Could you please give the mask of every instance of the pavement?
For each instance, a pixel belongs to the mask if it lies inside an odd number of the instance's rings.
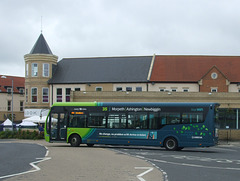
[[[223,140],[219,140],[218,143],[218,145],[227,145],[232,146],[230,145],[239,146],[240,148],[240,141],[229,141]]]
[[[81,180],[102,181],[140,181],[163,181],[163,175],[161,171],[150,163],[144,160],[134,157],[116,152],[101,146],[88,147],[82,144],[80,147],[71,147],[65,143],[48,143],[43,140],[38,141],[20,140],[14,140],[11,142],[32,143],[41,144],[47,148],[49,152],[46,157],[48,160],[38,163],[37,167],[41,168],[38,171],[17,176],[6,179],[6,181],[20,181],[30,180],[34,181],[51,180],[56,180],[60,181],[62,180],[77,181]]]

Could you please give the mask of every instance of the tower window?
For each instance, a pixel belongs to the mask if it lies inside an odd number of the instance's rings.
[[[42,96],[42,102],[44,103],[48,103],[49,101],[49,88],[43,88],[42,91],[43,89]]]
[[[49,64],[45,63],[43,65],[43,77],[49,77]]]
[[[31,89],[32,103],[36,103],[37,101],[37,88],[33,88]]]
[[[26,95],[25,93],[26,98],[26,102],[28,102],[28,89],[26,89]]]
[[[32,63],[32,77],[37,77],[38,75],[38,64],[36,63]]]
[[[26,64],[26,77],[28,77],[28,64]]]

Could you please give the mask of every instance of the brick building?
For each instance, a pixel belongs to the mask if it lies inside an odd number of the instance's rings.
[[[7,118],[11,120],[12,120],[12,107],[13,109],[13,121],[18,123],[19,122],[23,119],[25,102],[24,90],[25,88],[24,83],[25,85],[25,78],[23,77],[10,76],[4,75],[0,75],[0,104],[1,102],[0,109],[0,123],[4,122]],[[13,96],[12,93],[12,83],[13,85]]]

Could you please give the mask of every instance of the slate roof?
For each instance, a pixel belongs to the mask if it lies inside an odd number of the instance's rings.
[[[52,54],[52,53],[43,35],[44,34],[40,34],[40,35],[38,39],[32,49],[30,53],[31,54]]]
[[[146,82],[152,59],[152,56],[137,56],[135,57],[111,57],[89,58],[65,58],[58,62],[56,71],[53,76],[49,81],[50,84],[58,84],[81,83],[115,83]]]
[[[150,81],[157,82],[196,82],[200,80],[214,65],[227,77],[230,82],[236,82],[234,83],[240,82],[240,75],[239,71],[240,65],[240,56],[174,56],[156,55]]]
[[[19,93],[19,88],[24,88],[25,86],[25,78],[23,77],[8,76],[6,75],[0,75],[0,92],[5,92],[6,94],[7,90],[7,87],[12,87],[12,78],[13,80],[13,84],[14,90],[13,88],[14,93]],[[7,77],[5,78],[2,77]]]

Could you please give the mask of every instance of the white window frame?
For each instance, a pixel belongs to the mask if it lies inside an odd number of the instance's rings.
[[[65,102],[70,102],[71,100],[70,101],[71,89],[72,88],[65,88]],[[70,93],[68,94],[67,95],[67,90],[69,90],[70,89]],[[69,96],[69,101],[67,101],[67,99]]]
[[[26,91],[26,95],[25,93],[26,97],[25,95],[26,99],[26,102],[28,102],[28,89],[24,90]]]
[[[211,92],[214,92],[212,93],[217,92],[218,92],[218,88],[216,87],[211,87]]]
[[[56,102],[63,102],[63,94],[62,96],[63,92],[63,89],[61,88],[56,88]],[[58,94],[58,89],[61,89],[61,94]],[[60,99],[61,96],[61,101],[59,101]]]
[[[121,87],[116,87],[116,91],[118,92],[119,91],[123,91],[123,88]]]
[[[97,87],[96,86],[95,91],[99,92],[103,91],[103,87]]]
[[[26,70],[25,74],[26,72],[26,77],[30,76],[29,75],[29,64],[26,64]]]
[[[43,87],[42,90],[42,103],[49,103],[49,88],[47,87]],[[47,95],[44,95],[44,88],[46,90],[47,88]],[[48,97],[47,98],[47,102],[44,102],[44,96]]]
[[[38,63],[32,63],[32,68],[31,66],[32,70],[32,77],[38,77]],[[35,64],[36,66],[37,67],[34,66]]]
[[[34,103],[37,103],[38,101],[38,88],[36,87],[32,87],[31,90],[31,102]],[[33,102],[33,96],[35,96],[37,97],[37,98],[36,102],[35,101]],[[36,89],[36,96],[35,94],[33,95],[33,89]]]
[[[7,93],[10,93],[8,94],[12,93],[12,87],[8,87],[7,89]]]
[[[47,63],[43,63],[43,77],[49,77],[49,64]],[[45,68],[45,66],[46,66],[46,67]],[[45,75],[45,73],[46,73],[46,74]]]
[[[142,92],[142,88],[143,87],[139,86],[137,87],[136,88],[137,93],[138,92]]]
[[[126,92],[132,92],[132,87],[126,87]]]

